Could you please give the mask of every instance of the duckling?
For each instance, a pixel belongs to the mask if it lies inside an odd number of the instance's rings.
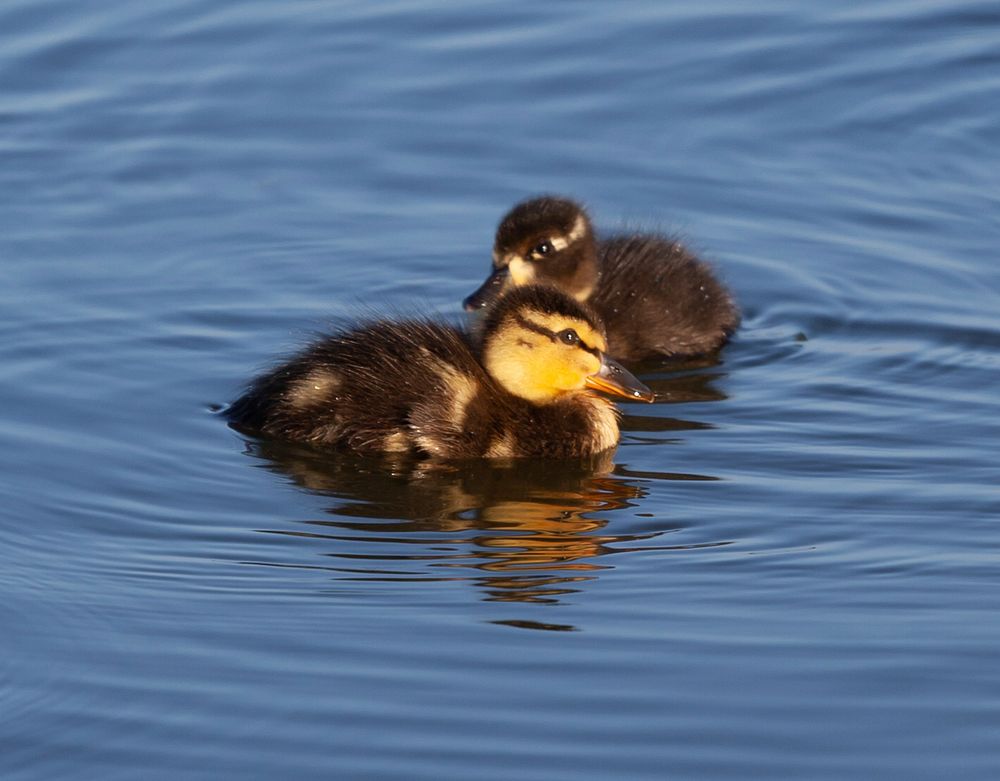
[[[590,388],[651,403],[654,394],[626,370],[605,355],[606,340],[598,317],[587,307],[549,286],[523,286],[505,296],[487,314],[478,343],[467,331],[427,320],[377,321],[321,339],[283,365],[257,379],[228,412],[234,426],[290,440],[351,449],[363,454],[407,453],[440,459],[590,456],[618,444],[618,411],[608,399],[593,394]]]
[[[598,242],[586,210],[576,202],[562,197],[542,196],[518,203],[499,223],[493,251],[493,271],[480,288],[464,300],[468,312],[484,307],[515,286],[531,283],[548,283],[593,307],[606,326],[609,354],[628,364],[651,358],[696,355],[720,348],[739,323],[739,310],[723,284],[714,275],[709,265],[689,252],[681,243],[660,234],[619,234]]]

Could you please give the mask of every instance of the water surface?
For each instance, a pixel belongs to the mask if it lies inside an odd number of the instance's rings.
[[[995,779],[1000,773],[1000,489],[999,325],[1000,11],[975,0],[822,6],[799,1],[602,4],[221,2],[78,3],[10,1],[0,11],[0,254],[4,283],[0,292],[0,507],[0,768],[5,779],[102,778],[600,779],[621,778]],[[744,306],[745,326],[718,356],[644,368],[658,405],[626,404],[622,447],[598,462],[418,471],[240,437],[215,412],[276,357],[369,307],[459,315],[459,303],[485,275],[495,222],[516,199],[545,190],[582,198],[604,230],[630,226],[675,231],[716,265]]]

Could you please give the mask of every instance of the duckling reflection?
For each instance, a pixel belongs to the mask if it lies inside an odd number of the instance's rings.
[[[426,461],[392,456],[396,460],[348,455],[334,459],[304,446],[272,440],[248,443],[249,452],[306,489],[335,499],[326,511],[336,519],[306,521],[309,530],[269,530],[274,533],[329,541],[341,549],[323,554],[342,561],[327,568],[347,578],[370,580],[471,580],[486,591],[486,601],[553,602],[596,577],[605,566],[593,561],[599,556],[620,551],[619,544],[658,536],[661,532],[626,535],[601,533],[609,521],[600,514],[629,507],[646,493],[637,482],[615,476],[611,453],[576,460],[516,459],[501,463],[484,461],[428,467]]]
[[[684,359],[682,363],[671,365],[666,371],[662,366],[652,373],[646,373],[639,367],[636,372],[645,374],[644,381],[655,393],[657,401],[656,413],[665,412],[672,404],[700,403],[722,401],[729,397],[714,384],[726,374],[704,371],[720,365],[718,354],[694,359]],[[676,417],[659,414],[646,415],[626,410],[621,418],[620,429],[633,447],[638,444],[679,444],[684,441],[683,432],[706,430],[716,428],[713,423],[685,417]]]

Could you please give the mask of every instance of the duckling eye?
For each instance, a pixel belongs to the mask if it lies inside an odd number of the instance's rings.
[[[559,340],[565,344],[570,345],[575,345],[579,343],[579,337],[575,330],[571,329],[565,329],[556,335]]]
[[[537,256],[545,256],[554,251],[553,245],[548,241],[543,241],[534,247],[531,254]]]

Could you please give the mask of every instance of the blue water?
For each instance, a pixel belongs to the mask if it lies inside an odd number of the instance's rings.
[[[819,4],[803,0],[600,3],[278,2],[7,0],[0,8],[0,508],[0,777],[7,779],[663,779],[995,779],[1000,777],[1000,179],[1000,8],[977,0]],[[517,199],[545,190],[584,199],[603,229],[633,226],[675,231],[718,267],[745,309],[744,327],[719,356],[645,370],[660,404],[626,404],[622,447],[598,468],[471,469],[411,474],[238,436],[216,413],[253,374],[309,337],[369,307],[460,316],[459,303],[485,276],[495,223]]]

